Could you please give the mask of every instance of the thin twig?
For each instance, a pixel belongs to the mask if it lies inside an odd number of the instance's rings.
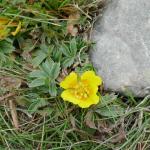
[[[7,98],[8,98],[15,95],[15,93],[10,93],[5,95],[1,97],[0,98],[0,102],[6,99]]]
[[[12,120],[13,120],[13,124],[16,129],[19,129],[19,124],[17,115],[16,106],[14,102],[15,101],[9,100],[9,104],[11,112]]]

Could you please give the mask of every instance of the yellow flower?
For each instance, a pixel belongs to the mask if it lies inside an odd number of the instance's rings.
[[[61,87],[65,89],[62,93],[61,96],[65,101],[73,102],[71,103],[79,105],[82,108],[86,108],[92,105],[92,104],[96,104],[99,102],[100,98],[97,94],[98,88],[98,86],[102,84],[102,80],[101,77],[94,75],[96,74],[92,71],[86,71],[80,76],[78,76],[75,72],[71,72],[60,84],[60,88]]]
[[[0,17],[0,40],[2,40],[6,38],[6,37],[10,35],[10,31],[13,36],[15,36],[19,31],[20,33],[21,27],[21,22],[19,21],[18,23],[14,21],[12,21],[9,19],[4,17]],[[11,32],[11,28],[13,28],[16,27],[15,31]]]
[[[6,24],[10,21],[6,18],[2,17],[0,17],[0,40],[1,40],[8,36],[10,30],[6,27],[5,28]]]
[[[10,30],[7,28],[1,26],[0,29],[0,40],[2,40],[8,36]]]
[[[20,20],[15,31],[10,33],[13,35],[14,37],[19,31],[20,33],[21,27],[21,23]]]
[[[0,17],[0,26],[5,25],[9,22],[9,19],[2,17]]]

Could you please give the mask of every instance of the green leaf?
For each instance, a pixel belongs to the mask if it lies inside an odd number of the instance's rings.
[[[54,80],[53,79],[50,83],[49,90],[50,95],[55,97],[57,94],[57,89],[56,84]]]
[[[65,57],[62,62],[63,67],[65,68],[69,67],[74,63],[74,59],[76,58],[73,57]]]
[[[45,51],[43,52],[47,52],[48,46],[44,44],[41,44],[40,46],[40,50]]]
[[[71,53],[68,47],[66,46],[68,45],[62,44],[62,47],[61,45],[60,50],[64,55],[69,57],[70,55],[71,57]]]
[[[42,98],[37,98],[39,99],[35,99],[29,107],[28,110],[30,113],[33,113],[37,111],[38,109],[39,108],[45,106],[49,104],[46,100]]]
[[[96,110],[97,113],[103,116],[108,117],[118,117],[124,115],[125,111],[125,109],[119,105],[109,105],[111,106],[107,106]]]
[[[30,84],[29,82],[29,87],[33,87],[31,88],[36,87],[40,86],[45,85],[45,80],[44,79],[36,78],[38,79],[34,79]]]
[[[38,65],[41,64],[42,61],[47,57],[46,53],[42,52],[43,51],[38,51],[38,55],[33,59],[32,63],[34,67],[40,66]]]
[[[60,72],[60,63],[54,63],[53,61],[49,60],[46,61],[46,62],[42,64],[42,67],[44,71],[48,74],[50,78],[55,79],[57,78]]]
[[[53,60],[56,62],[60,62],[61,61],[62,53],[60,50],[55,50],[53,53]]]
[[[113,104],[117,99],[117,95],[116,95],[113,93],[109,94],[104,95],[106,96],[102,96],[100,104],[98,106],[99,108],[107,106],[110,104]]]
[[[41,109],[43,110],[38,110],[37,113],[43,116],[48,115],[50,115],[56,110],[53,108],[46,107],[46,108]]]
[[[4,53],[0,52],[0,66],[7,61],[6,55]]]
[[[40,46],[40,50],[46,53],[47,53],[47,55],[51,53],[54,47],[55,46],[52,46],[50,47],[44,44],[41,44]]]
[[[47,75],[44,71],[40,70],[36,70],[32,71],[29,75],[29,77],[34,78],[46,78],[47,76]]]
[[[2,41],[0,41],[0,52],[5,53],[5,54],[13,52],[15,49],[12,44],[13,43],[8,42],[4,40]]]
[[[77,44],[75,38],[73,38],[70,43],[70,49],[72,56],[75,56],[77,52]]]
[[[20,48],[24,51],[28,51],[28,52],[32,51],[35,47],[36,46],[33,41],[34,40],[29,39],[25,39],[27,40],[23,39],[23,37],[18,37],[18,41]]]
[[[48,58],[44,63],[43,62],[41,67],[44,71],[46,73],[50,76],[51,72],[51,68],[54,62],[52,60],[48,60]]]
[[[50,77],[53,79],[56,79],[58,76],[60,72],[60,63],[53,63],[51,67]]]

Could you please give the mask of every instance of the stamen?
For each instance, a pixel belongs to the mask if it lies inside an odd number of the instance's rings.
[[[88,84],[85,84],[81,82],[79,82],[78,86],[77,84],[74,90],[74,94],[76,98],[84,100],[84,99],[88,98],[89,94],[89,89],[87,85]]]

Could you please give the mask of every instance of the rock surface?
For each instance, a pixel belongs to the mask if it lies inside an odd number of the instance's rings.
[[[106,90],[111,90],[121,92],[127,91],[131,91],[137,96],[144,96],[150,93],[150,0],[111,0],[108,4],[106,9],[102,17],[96,22],[93,33],[93,39],[96,43],[93,50],[91,52],[91,59],[94,65],[98,69],[98,74],[102,76],[104,81],[104,86]]]

